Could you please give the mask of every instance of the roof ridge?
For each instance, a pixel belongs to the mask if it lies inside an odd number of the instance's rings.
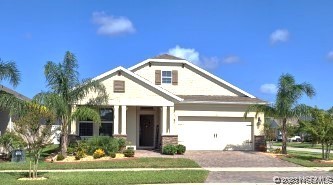
[[[161,54],[153,57],[150,59],[163,59],[178,60],[185,60],[185,59],[178,57],[177,57],[173,55],[167,54],[169,53],[163,53],[165,54]]]

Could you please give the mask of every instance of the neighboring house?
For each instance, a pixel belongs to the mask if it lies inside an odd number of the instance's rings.
[[[282,120],[271,118],[267,118],[266,120],[270,123],[270,127],[274,130],[275,134],[275,138],[271,138],[277,141],[282,141],[282,130],[281,132],[282,124]],[[297,126],[299,125],[299,119],[297,118],[292,118],[294,119],[289,119],[287,123],[288,125]]]
[[[0,108],[0,136],[4,134],[7,130],[10,131],[14,130],[13,123],[10,115],[8,110],[5,110]],[[12,94],[16,97],[23,100],[29,101],[31,100],[27,97],[17,92],[6,87],[2,85],[0,85],[0,91],[3,91]]]
[[[243,116],[248,106],[254,104],[265,104],[265,102],[229,83],[219,78],[186,60],[165,54],[144,61],[127,69],[120,67],[113,69],[94,78],[104,84],[109,95],[109,101],[101,110],[102,122],[100,126],[89,121],[78,121],[71,124],[70,132],[85,137],[89,137],[97,135],[107,135],[126,138],[130,145],[138,149],[153,149],[170,144],[184,144],[188,150],[254,150],[254,135],[260,135],[263,127],[260,120],[264,120],[264,116],[261,112],[257,118],[253,112],[249,114],[247,120]],[[87,104],[88,98],[77,103],[77,106]],[[93,91],[89,97],[94,97]]]

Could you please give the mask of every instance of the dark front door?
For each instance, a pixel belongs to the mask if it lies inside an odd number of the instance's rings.
[[[139,142],[139,146],[144,147],[153,147],[154,145],[154,115],[140,115],[140,126],[139,131],[140,129]]]

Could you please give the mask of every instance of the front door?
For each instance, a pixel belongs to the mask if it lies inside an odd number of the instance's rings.
[[[139,139],[139,146],[142,147],[154,147],[154,115],[140,115]]]

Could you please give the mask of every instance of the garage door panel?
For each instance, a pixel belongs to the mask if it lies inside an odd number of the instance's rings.
[[[201,121],[180,121],[178,127],[179,125],[179,143],[185,145],[188,150],[252,150],[251,137],[251,126],[250,122],[223,122]]]

